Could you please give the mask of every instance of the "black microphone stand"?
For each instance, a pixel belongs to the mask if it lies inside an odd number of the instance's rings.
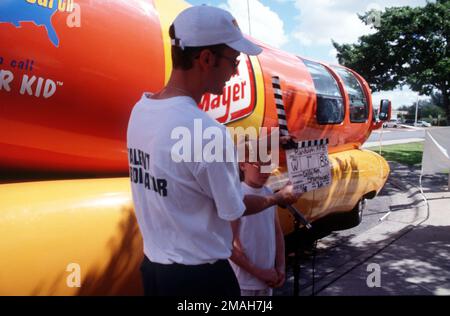
[[[294,235],[296,239],[300,233],[300,225],[303,224],[308,230],[312,228],[310,223],[296,208],[291,205],[285,206],[292,215],[293,215],[294,219]],[[299,293],[299,289],[300,267],[300,247],[296,245],[294,255],[294,266],[293,270],[294,278],[294,291],[293,295],[298,297]]]

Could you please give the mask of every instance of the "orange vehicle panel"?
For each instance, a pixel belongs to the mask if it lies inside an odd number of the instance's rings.
[[[81,26],[72,28],[67,25],[69,13],[56,11],[51,18],[51,22],[60,40],[57,46],[49,40],[45,27],[38,27],[32,22],[21,22],[21,28],[0,19],[0,38],[2,43],[10,43],[2,51],[0,69],[4,72],[9,71],[15,78],[9,85],[10,91],[0,89],[1,106],[0,127],[0,167],[11,169],[108,173],[127,173],[125,138],[129,114],[132,107],[144,91],[155,92],[162,88],[170,72],[170,43],[166,34],[171,17],[188,5],[181,1],[174,2],[150,1],[111,1],[99,3],[90,1],[77,1],[81,15]],[[350,124],[347,116],[342,124],[322,126],[316,122],[316,96],[311,76],[303,63],[298,57],[262,44],[264,51],[260,56],[245,60],[249,70],[248,81],[234,83],[226,88],[225,95],[233,99],[223,110],[219,107],[212,115],[220,122],[228,124],[233,121],[239,121],[239,126],[265,126],[270,127],[278,125],[270,77],[277,74],[281,79],[290,133],[300,140],[330,138],[330,153],[345,149],[358,147],[366,140],[371,131],[372,110],[366,123]],[[251,95],[251,104],[238,105],[234,98],[241,90]],[[345,110],[348,111],[348,99],[339,76],[333,73],[341,86],[345,102]],[[43,95],[47,84],[55,89],[54,93],[47,97]],[[29,64],[20,70],[16,64],[21,61]],[[362,78],[358,76],[367,91],[368,87]],[[202,103],[200,108],[211,108]],[[26,4],[33,8],[38,4]],[[218,102],[226,103],[222,97]],[[165,14],[158,14],[156,8]],[[371,110],[371,97],[368,101]]]
[[[69,13],[56,11],[51,18],[51,22],[59,37],[59,45],[55,46],[49,39],[45,28],[32,22],[20,22],[21,28],[10,23],[0,22],[0,41],[2,45],[1,55],[3,62],[0,69],[11,72],[15,77],[10,86],[10,92],[0,88],[1,111],[0,120],[0,166],[27,170],[88,171],[127,172],[127,163],[124,142],[129,115],[132,105],[140,98],[142,91],[154,91],[164,86],[165,60],[159,16],[151,1],[108,1],[104,2],[88,1],[78,1],[81,14],[81,26],[72,28],[67,25]],[[55,93],[48,97],[44,96],[46,80],[51,80],[55,85]],[[14,62],[30,61],[28,69],[13,68]],[[25,76],[35,79],[34,84],[22,91]],[[38,95],[39,77],[43,79],[41,91]],[[38,4],[27,4],[31,9]],[[50,10],[44,7],[33,10]]]

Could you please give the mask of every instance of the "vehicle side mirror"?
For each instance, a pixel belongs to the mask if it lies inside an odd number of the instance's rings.
[[[386,99],[382,99],[380,103],[379,118],[380,121],[386,121],[390,120],[391,116],[391,101]]]

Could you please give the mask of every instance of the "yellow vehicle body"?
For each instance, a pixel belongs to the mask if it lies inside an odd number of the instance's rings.
[[[35,182],[0,185],[0,254],[0,295],[131,295],[142,294],[139,272],[139,266],[143,257],[141,236],[134,215],[129,182],[129,178],[114,178],[112,179],[99,179]],[[348,211],[353,208],[361,197],[378,191],[387,179],[389,168],[384,159],[374,152],[356,149],[330,155],[333,181],[331,186],[304,194],[296,206],[312,221],[331,213]],[[278,209],[286,235],[293,231],[292,216],[282,209]],[[73,279],[80,277],[80,287],[73,283]],[[73,268],[72,264],[79,265],[79,271]]]
[[[0,295],[50,295],[137,294],[141,293],[138,265],[142,259],[142,242],[133,211],[129,181],[128,177],[111,179],[58,181],[36,182],[0,185],[0,199],[1,203],[0,222]],[[81,280],[81,287],[71,287],[76,271],[71,264],[78,264]]]

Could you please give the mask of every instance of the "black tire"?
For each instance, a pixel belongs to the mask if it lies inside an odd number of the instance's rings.
[[[361,198],[356,205],[351,211],[344,213],[338,214],[339,216],[339,224],[337,224],[338,228],[334,230],[344,230],[352,228],[357,226],[361,223],[365,207],[366,207],[366,200],[363,198]]]
[[[352,210],[350,213],[350,217],[349,219],[354,226],[352,227],[354,227],[360,224],[362,220],[364,210],[366,206],[366,200],[363,198],[359,200],[357,204]]]

